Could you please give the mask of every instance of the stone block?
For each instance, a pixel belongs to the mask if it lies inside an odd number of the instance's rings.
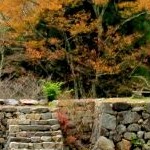
[[[9,132],[12,133],[19,132],[20,130],[19,125],[10,125],[9,128]]]
[[[130,140],[131,142],[132,139],[137,137],[137,135],[133,132],[126,132],[125,134],[124,132],[124,137],[126,140]]]
[[[131,148],[131,142],[127,140],[123,139],[122,140],[122,141],[117,143],[117,144],[116,148],[117,146],[117,150],[130,150]]]
[[[20,130],[25,131],[49,131],[51,128],[51,126],[47,125],[19,125]]]
[[[52,113],[50,112],[46,113],[42,113],[41,115],[41,119],[44,120],[52,119]]]
[[[49,112],[49,108],[43,107],[34,107],[36,108],[32,108],[31,111],[35,113],[44,113]]]
[[[43,148],[50,149],[51,148],[55,148],[55,143],[53,142],[43,142]]]
[[[37,143],[41,142],[41,137],[35,136],[33,137],[31,137],[31,142],[33,143]]]
[[[110,130],[115,130],[116,126],[116,117],[112,115],[104,113],[101,117],[102,117],[101,122],[102,127]]]
[[[52,125],[51,128],[53,131],[59,130],[60,128],[60,124],[55,124],[57,125]]]
[[[41,141],[46,142],[51,142],[52,141],[52,137],[50,136],[42,136],[41,139]]]
[[[130,110],[131,109],[131,105],[127,103],[123,102],[117,102],[112,104],[112,109],[115,111],[120,112],[118,111],[123,111]]]
[[[145,132],[144,137],[144,139],[150,139],[150,132]]]
[[[1,111],[4,112],[12,112],[10,113],[15,112],[17,111],[17,108],[13,107],[9,106],[11,107],[6,106],[8,107],[3,107]]]
[[[130,124],[127,128],[128,131],[137,131],[141,130],[141,128],[139,124],[137,124],[133,123],[135,124]]]
[[[136,112],[126,111],[121,112],[119,114],[119,118],[118,118],[122,124],[129,124],[138,122],[141,118],[141,116]]]

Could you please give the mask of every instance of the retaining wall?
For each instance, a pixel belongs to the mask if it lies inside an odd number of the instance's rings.
[[[110,99],[99,103],[98,101],[97,106],[97,117],[95,121],[93,136],[92,142],[95,147],[93,150],[97,150],[101,149],[106,150],[109,145],[109,150],[150,150],[150,99],[134,99],[124,98],[122,99]],[[101,137],[104,136],[103,138]]]
[[[18,103],[16,106],[12,106],[0,105],[0,149],[7,150],[17,150],[21,149],[44,150],[48,149],[51,150],[72,150],[76,149],[81,150],[83,149],[90,150],[150,150],[150,99],[142,99],[120,98],[118,99],[108,99],[86,100],[73,100],[59,101],[56,106],[40,105],[30,105],[32,106],[25,105],[21,106]]]

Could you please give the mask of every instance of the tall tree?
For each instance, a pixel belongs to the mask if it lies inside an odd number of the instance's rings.
[[[70,86],[74,85],[75,93],[76,98],[88,96],[96,97],[101,96],[109,96],[109,86],[115,91],[120,88],[120,85],[128,83],[130,76],[138,65],[145,63],[145,59],[148,55],[148,48],[147,48],[150,32],[149,28],[150,22],[149,18],[150,2],[147,0],[132,0],[130,1],[126,0],[122,1],[112,0],[53,0],[46,0],[16,0],[12,1],[8,0],[0,1],[1,22],[2,26],[9,29],[7,33],[8,37],[20,43],[25,49],[24,55],[26,59],[21,63],[26,69],[30,69],[40,75],[47,76],[51,75],[53,80],[65,80],[66,86]],[[97,89],[103,91],[104,95],[97,91]],[[115,77],[119,77],[118,81]]]

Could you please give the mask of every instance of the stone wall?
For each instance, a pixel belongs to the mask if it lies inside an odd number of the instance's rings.
[[[0,149],[7,150],[19,150],[24,149],[29,150],[27,149],[38,150],[44,150],[49,149],[62,150],[63,148],[63,140],[62,133],[60,129],[60,126],[56,117],[56,112],[49,107],[45,106],[0,106]]]
[[[89,149],[90,145],[90,140],[93,128],[94,119],[95,115],[95,101],[93,100],[88,99],[84,100],[82,99],[80,100],[72,100],[60,101],[58,105],[59,110],[62,115],[61,117],[65,119],[66,119],[66,123],[61,125],[64,138],[66,139],[64,142],[65,147],[64,150],[69,149],[65,146],[69,145],[70,149],[77,149],[80,150],[85,148]],[[61,120],[61,119],[62,118],[58,119]],[[65,128],[65,129],[63,128],[64,126]]]
[[[98,118],[95,124],[98,126],[94,126],[95,130],[95,135],[96,139],[93,139],[93,145],[96,146],[92,149],[94,150],[109,150],[150,150],[150,99],[140,100],[127,99],[129,98],[125,99],[115,99],[103,101],[103,103],[99,103],[99,105],[97,105]],[[100,132],[97,137],[96,133],[97,133]]]
[[[123,99],[107,99],[85,100],[64,100],[54,103],[49,106],[47,104],[43,106],[42,104],[34,101],[35,103],[31,105],[31,100],[27,101],[24,104],[20,103],[13,104],[14,106],[4,104],[2,105],[0,99],[0,149],[5,150],[47,150],[45,149],[54,150],[83,150],[81,149],[90,150],[150,150],[150,99],[137,99],[125,98]]]

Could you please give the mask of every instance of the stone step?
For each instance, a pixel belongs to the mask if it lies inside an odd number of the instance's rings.
[[[26,137],[9,137],[9,141],[12,142],[19,142],[28,143],[33,142],[31,143],[44,142],[59,142],[63,140],[63,139],[62,135],[58,135],[54,136],[36,136],[28,138]]]
[[[18,112],[24,113],[25,114],[29,114],[33,112],[36,113],[42,113],[51,112],[51,109],[46,107],[40,107],[42,106],[33,108],[29,107],[21,108],[19,109],[18,107]]]
[[[46,120],[37,120],[31,121],[31,125],[54,125],[59,124],[58,120],[56,119],[50,119]]]
[[[60,130],[56,131],[39,131],[35,132],[29,131],[22,131],[14,133],[9,133],[10,136],[19,137],[29,137],[44,136],[51,136],[62,135],[62,131]]]
[[[9,137],[10,142],[22,142],[27,143],[31,142],[31,138],[25,137]]]
[[[38,120],[24,119],[8,119],[8,124],[11,125],[52,125],[59,124],[58,120],[56,119],[52,119],[42,120]]]
[[[60,129],[60,125],[58,124],[56,125],[51,125],[53,126],[47,125],[10,125],[9,128],[9,133],[13,133],[21,131],[36,131],[34,132],[41,131],[48,131],[55,130],[53,131]]]
[[[63,142],[48,142],[34,143],[28,143],[14,142],[10,142],[9,147],[11,150],[13,149],[17,150],[15,149],[35,149],[33,150],[40,149],[59,149],[63,147]]]
[[[60,149],[25,149],[27,148],[20,149],[16,149],[13,148],[9,150],[64,150],[62,148]]]

